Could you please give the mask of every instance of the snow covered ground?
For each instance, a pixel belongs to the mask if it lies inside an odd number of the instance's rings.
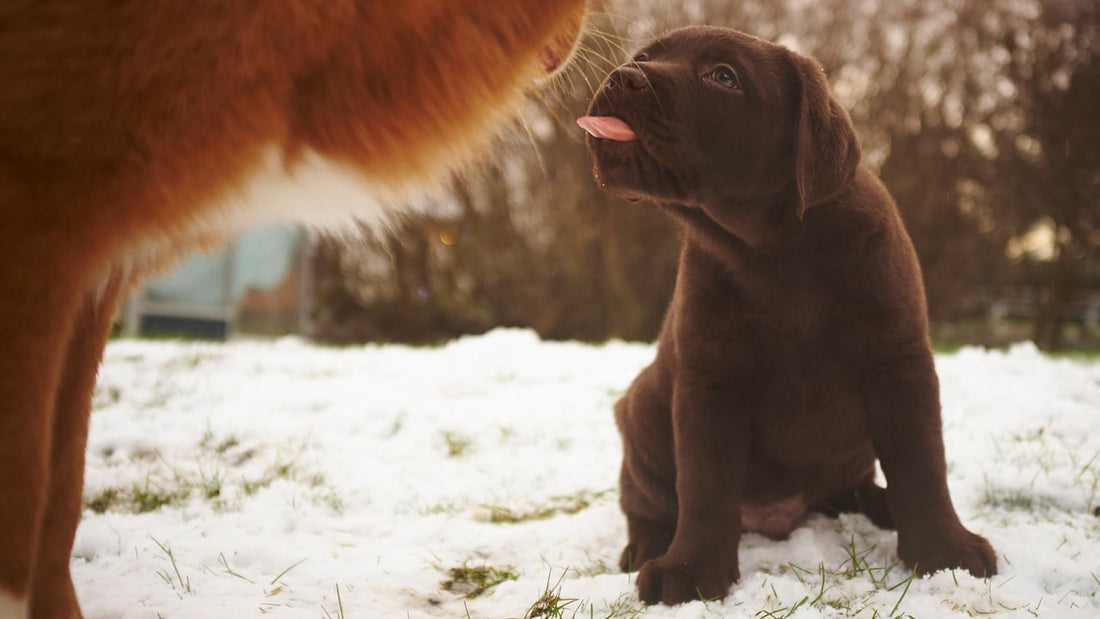
[[[895,534],[874,528],[863,516],[812,517],[785,543],[747,534],[740,547],[742,580],[725,600],[646,609],[637,602],[632,579],[614,567],[625,540],[625,525],[616,503],[620,443],[611,415],[612,404],[654,353],[651,346],[617,343],[600,346],[541,342],[528,331],[500,330],[433,349],[390,346],[332,349],[294,340],[224,344],[118,341],[109,346],[97,389],[89,449],[84,519],[77,536],[72,571],[88,618],[373,617],[671,617],[970,616],[1089,618],[1100,616],[1100,448],[1100,364],[1048,359],[1027,345],[1003,353],[969,349],[938,357],[952,495],[965,524],[990,538],[1000,557],[1000,574],[988,581],[955,572],[914,580],[896,563]]]

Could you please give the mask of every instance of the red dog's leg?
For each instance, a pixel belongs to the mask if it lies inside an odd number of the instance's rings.
[[[47,494],[54,400],[59,386],[66,346],[77,309],[79,280],[74,280],[71,266],[49,254],[49,243],[38,244],[24,232],[5,222],[0,229],[0,292],[6,296],[0,322],[0,436],[0,550],[0,617],[22,617],[27,611],[27,597],[42,529],[42,520]]]
[[[44,619],[81,617],[70,573],[70,555],[81,511],[85,456],[92,394],[100,361],[118,303],[126,287],[122,275],[115,274],[100,294],[88,295],[79,311],[70,340],[55,408],[48,497],[43,522],[43,535],[34,568],[30,600],[31,617]]]

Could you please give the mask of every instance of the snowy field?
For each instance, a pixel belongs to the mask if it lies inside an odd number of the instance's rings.
[[[655,352],[651,346],[617,343],[601,346],[541,342],[528,331],[500,330],[433,349],[386,346],[332,349],[294,340],[221,344],[121,341],[109,345],[95,396],[83,519],[74,548],[73,574],[88,619],[114,618],[541,617],[960,617],[977,616],[1085,618],[1100,617],[1100,493],[1100,364],[1046,358],[1028,345],[1000,353],[969,349],[939,357],[951,491],[964,524],[988,537],[998,552],[1000,574],[989,581],[948,572],[917,580],[896,564],[895,534],[877,529],[861,516],[811,517],[785,543],[747,534],[740,546],[742,580],[726,599],[646,609],[637,602],[632,578],[614,567],[625,540],[625,523],[616,503],[620,446],[610,407]]]

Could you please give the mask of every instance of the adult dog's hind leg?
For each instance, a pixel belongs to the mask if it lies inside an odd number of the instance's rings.
[[[39,547],[32,582],[30,604],[32,618],[80,618],[79,606],[70,573],[70,557],[76,529],[80,520],[86,447],[92,394],[98,368],[116,309],[127,283],[121,273],[114,273],[102,292],[86,296],[78,313],[68,347],[54,413],[54,428],[50,458],[50,479],[43,528],[46,532]]]
[[[64,356],[79,302],[82,273],[80,267],[67,262],[59,255],[67,249],[20,226],[18,217],[14,216],[0,224],[0,507],[0,618],[24,617],[28,610],[28,594],[42,530],[42,521],[47,494],[53,409],[60,381]],[[19,207],[14,206],[0,194],[0,207],[5,213],[16,212]]]

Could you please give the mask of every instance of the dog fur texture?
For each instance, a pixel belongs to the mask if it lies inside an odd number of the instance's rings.
[[[614,410],[624,447],[620,502],[628,522],[628,540],[620,565],[625,570],[641,569],[636,582],[643,602],[671,604],[724,595],[740,576],[737,551],[741,534],[751,531],[784,539],[808,510],[865,512],[879,526],[897,528],[899,558],[920,574],[958,567],[980,576],[996,573],[996,557],[989,543],[960,524],[948,492],[937,377],[930,348],[925,300],[918,261],[896,204],[878,179],[860,164],[860,147],[847,114],[831,95],[820,64],[785,48],[726,28],[694,27],[674,31],[650,44],[606,79],[579,123],[586,128],[597,182],[617,196],[654,201],[680,224],[684,238],[676,287],[659,339],[656,360],[639,375]],[[886,490],[875,485],[876,458],[887,478]]]
[[[90,395],[116,304],[136,278],[187,250],[223,240],[247,224],[283,220],[319,224],[386,217],[388,200],[415,183],[437,180],[475,154],[532,81],[557,70],[571,54],[588,10],[583,0],[308,0],[297,1],[9,0],[0,7],[0,312],[0,617],[70,618],[80,614],[69,571],[70,552],[80,513]],[[323,180],[324,190],[314,194],[294,189],[307,180]]]

